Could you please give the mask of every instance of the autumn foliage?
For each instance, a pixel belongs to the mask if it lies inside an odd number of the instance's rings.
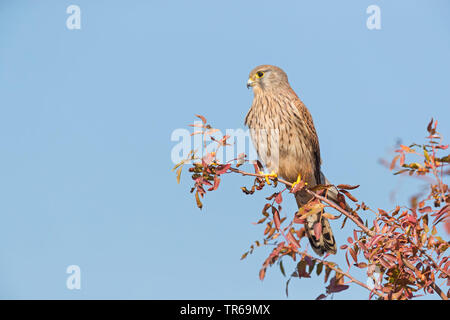
[[[237,174],[253,178],[251,186],[241,188],[245,194],[251,195],[271,184],[271,194],[267,197],[257,224],[265,226],[262,240],[254,242],[242,256],[243,260],[258,247],[271,248],[259,272],[260,280],[264,279],[268,268],[277,264],[282,273],[287,276],[286,295],[290,280],[320,276],[324,277],[325,291],[316,299],[323,299],[334,293],[348,289],[350,284],[358,285],[367,289],[369,298],[390,299],[409,299],[426,294],[436,294],[446,301],[450,295],[448,288],[450,283],[449,273],[450,261],[445,253],[449,245],[439,234],[439,230],[450,233],[450,203],[449,188],[443,179],[449,175],[450,155],[440,155],[448,149],[437,130],[437,120],[428,123],[426,144],[401,145],[389,166],[395,175],[406,175],[426,179],[429,188],[425,195],[412,197],[409,206],[397,206],[391,210],[373,209],[352,194],[358,186],[342,184],[336,186],[339,191],[338,205],[326,198],[329,185],[322,185],[311,188],[301,181],[293,186],[292,182],[261,174],[262,166],[259,162],[252,163],[254,168],[253,172],[245,172],[239,168],[247,162],[245,154],[240,154],[235,160],[220,164],[215,153],[221,148],[230,147],[225,136],[219,139],[212,137],[214,130],[201,115],[202,122],[193,134],[201,134],[204,141],[209,140],[217,144],[215,150],[200,157],[194,151],[174,168],[179,183],[183,166],[187,166],[193,181],[191,191],[194,195],[197,206],[202,209],[202,200],[208,192],[217,190],[224,175]],[[346,223],[352,223],[353,230],[337,253],[345,256],[346,264],[345,269],[332,261],[332,256],[318,257],[308,250],[308,242],[301,239],[305,237],[304,221],[308,215],[319,213],[332,220],[341,219],[343,228]],[[309,203],[302,207],[289,219],[282,212],[282,203],[287,194],[296,192],[303,188],[314,197]],[[371,278],[376,272],[379,276],[371,287],[363,280],[359,280],[351,273],[354,268],[364,269]],[[287,274],[283,265],[283,259],[292,259],[296,264],[295,270]],[[346,210],[346,201],[354,209]]]

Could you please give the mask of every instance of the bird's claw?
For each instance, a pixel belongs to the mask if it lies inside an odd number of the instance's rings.
[[[259,174],[264,175],[264,177],[268,185],[271,185],[270,179],[268,178],[277,178],[277,174],[273,171],[269,174],[263,173],[265,172],[260,171]]]
[[[294,190],[295,186],[301,182],[301,174],[298,174],[297,180],[292,184],[291,190]],[[307,185],[306,181],[304,184]]]

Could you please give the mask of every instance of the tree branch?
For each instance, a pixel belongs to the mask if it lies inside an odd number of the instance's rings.
[[[316,198],[326,203],[331,207],[343,214],[351,220],[367,234],[372,237],[376,235],[376,233],[368,228],[363,224],[353,215],[339,206],[329,199],[314,192],[304,187],[305,191]],[[349,274],[323,260],[314,257],[304,252],[299,251],[296,244],[293,244],[296,252],[299,254],[307,256],[311,259],[321,262],[326,265],[331,269],[345,276],[355,283],[367,289],[380,297],[384,298],[384,295],[379,293],[375,290],[371,289],[365,284],[356,279]],[[261,178],[265,178],[264,174],[251,173],[230,167],[229,170],[233,172],[238,173],[244,176],[252,176]],[[431,286],[436,293],[444,300],[449,300],[446,295],[434,281]],[[268,177],[273,181],[279,181],[292,189],[293,183],[279,178]],[[418,270],[409,261],[402,256],[401,259],[406,266],[414,272]],[[425,252],[419,248],[418,248],[429,260],[437,266],[436,262]],[[292,243],[285,235],[282,230],[277,229],[289,243]],[[444,271],[440,267],[439,270]]]

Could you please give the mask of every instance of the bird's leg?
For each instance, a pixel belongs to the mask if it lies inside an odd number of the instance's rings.
[[[273,171],[269,174],[265,173],[261,171],[258,173],[265,176],[264,177],[268,185],[271,185],[270,179],[268,178],[277,178],[277,174],[272,170]]]

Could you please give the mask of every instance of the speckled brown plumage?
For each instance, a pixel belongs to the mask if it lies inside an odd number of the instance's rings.
[[[298,174],[301,174],[303,180],[308,182],[309,187],[326,182],[320,168],[321,162],[319,142],[311,114],[290,86],[286,73],[278,67],[269,65],[255,67],[250,73],[247,86],[253,88],[254,98],[252,105],[245,119],[245,123],[250,129],[252,141],[260,159],[269,171],[274,171],[281,177],[292,182],[297,179]],[[309,216],[305,225],[306,233],[315,252],[321,255],[325,252],[336,253],[336,243],[328,221],[319,215]],[[295,196],[299,207],[303,205],[312,197],[305,192],[298,192]],[[320,239],[316,239],[313,232],[315,223],[322,223],[322,234]]]

